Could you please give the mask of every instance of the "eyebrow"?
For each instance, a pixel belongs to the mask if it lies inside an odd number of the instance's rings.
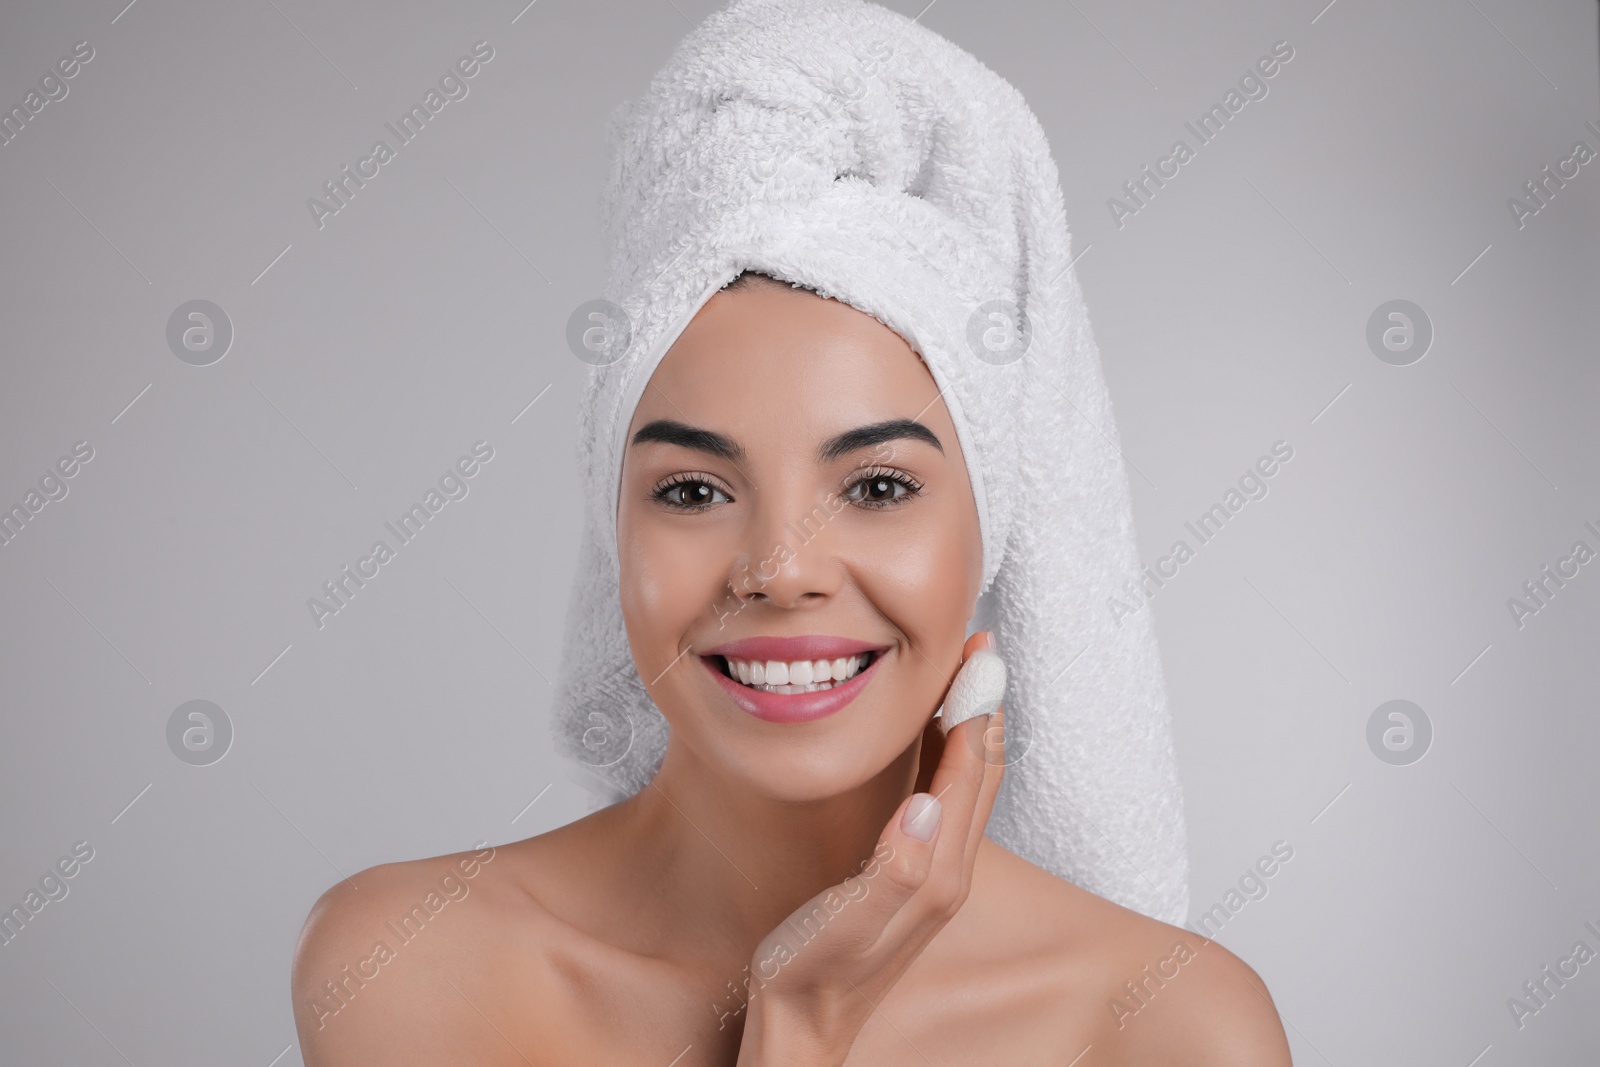
[[[942,443],[932,431],[915,420],[902,418],[862,426],[837,435],[823,442],[818,451],[819,462],[827,463],[847,454],[893,440],[904,439],[921,440],[944,452]],[[631,439],[633,445],[651,442],[670,444],[720,457],[736,463],[746,460],[745,450],[733,439],[721,433],[691,426],[671,419],[657,419],[640,428]]]

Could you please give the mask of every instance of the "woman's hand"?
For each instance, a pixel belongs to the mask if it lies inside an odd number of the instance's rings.
[[[978,850],[1004,771],[1003,709],[959,724],[945,737],[937,720],[930,720],[924,734],[917,793],[906,799],[888,824],[864,870],[812,898],[762,941],[750,967],[762,983],[750,1000],[750,1013],[741,1043],[738,1067],[835,1067],[843,1063],[858,1032],[893,985],[967,899]],[[995,648],[991,634],[981,633],[970,636],[963,650],[963,665],[978,648]]]

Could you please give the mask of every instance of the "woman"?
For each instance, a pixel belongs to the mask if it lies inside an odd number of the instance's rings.
[[[1165,712],[1139,665],[1150,634],[1085,614],[1104,577],[1069,578],[1086,559],[1128,561],[1117,468],[1085,458],[1093,447],[1043,390],[1106,415],[1085,335],[1055,328],[1051,302],[1081,321],[1056,195],[953,196],[928,166],[894,166],[958,141],[961,121],[1038,154],[1043,139],[1024,124],[1007,128],[994,101],[1015,105],[939,38],[870,4],[741,0],[708,20],[652,86],[654,105],[626,113],[608,202],[614,285],[632,327],[622,355],[606,352],[585,401],[586,471],[593,490],[557,718],[614,777],[625,799],[549,834],[473,853],[374,868],[328,891],[312,912],[295,960],[295,1007],[306,1064],[1000,1064],[1289,1063],[1282,1029],[1260,978],[1223,948],[1081,887],[988,838],[992,811],[1041,858],[1056,856],[1052,798],[1075,796],[1106,821],[1130,805],[1120,781],[1167,783]],[[1008,750],[1004,708],[945,730],[939,716],[958,667],[998,651],[1014,672],[1008,692],[1047,710],[1059,620],[1028,613],[1042,589],[1098,641],[1080,654],[1102,681],[1060,683],[1086,704],[1032,721],[1028,754]],[[807,53],[827,68],[859,31],[882,33],[880,94],[847,93],[838,112],[816,96],[772,119],[771,70]],[[987,290],[1025,297],[1039,313],[1038,354],[961,360],[949,316]],[[877,116],[906,117],[920,78],[943,62],[994,94],[979,124],[957,112],[909,147]],[[673,88],[687,86],[703,108],[688,150],[656,174],[638,165],[685,111]],[[1050,758],[1075,727],[1142,715],[1131,741],[1106,740],[1107,757]],[[1181,864],[1123,837],[1161,909],[1177,916],[1183,897],[1159,896]],[[1005,456],[1021,467],[1042,461],[1078,493],[1058,499],[1008,479]],[[1135,900],[1134,876],[1075,844],[1085,878]],[[919,262],[899,242],[919,225],[949,257]],[[985,594],[998,592],[997,632],[967,633]],[[979,226],[953,222],[957,200],[992,214]],[[677,75],[696,70],[728,77],[737,93]],[[990,289],[993,266],[1014,268],[1022,282]],[[1169,829],[1172,807],[1155,805],[1150,826]],[[1027,234],[1005,232],[1003,217],[1027,219]],[[1055,181],[1041,163],[1035,194]],[[1057,789],[1053,776],[1091,778]]]

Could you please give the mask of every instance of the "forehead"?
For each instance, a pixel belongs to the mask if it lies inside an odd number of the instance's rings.
[[[851,306],[802,289],[758,283],[743,289],[715,294],[697,314],[659,363],[634,413],[629,432],[654,419],[669,418],[740,435],[818,437],[891,417],[948,420],[931,373],[903,338],[881,322]]]

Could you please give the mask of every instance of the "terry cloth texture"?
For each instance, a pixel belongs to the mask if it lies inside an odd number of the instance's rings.
[[[1006,701],[1009,768],[990,823],[990,837],[1044,869],[1124,906],[1175,924],[1186,920],[1188,897],[1183,801],[1151,612],[1118,616],[1109,603],[1140,577],[1129,494],[1112,411],[1073,259],[1058,173],[1041,126],[1017,90],[967,52],[902,15],[863,0],[734,0],[689,33],[641,97],[616,109],[608,131],[612,162],[602,204],[610,260],[606,296],[625,316],[617,351],[591,370],[581,408],[580,472],[589,498],[551,727],[560,748],[603,783],[602,804],[636,793],[654,777],[669,731],[632,662],[620,608],[615,521],[625,435],[641,394],[663,355],[702,305],[741,270],[760,271],[847,303],[895,329],[926,362],[952,415],[975,495],[983,543],[983,591],[974,628],[993,629],[1009,669]]]

